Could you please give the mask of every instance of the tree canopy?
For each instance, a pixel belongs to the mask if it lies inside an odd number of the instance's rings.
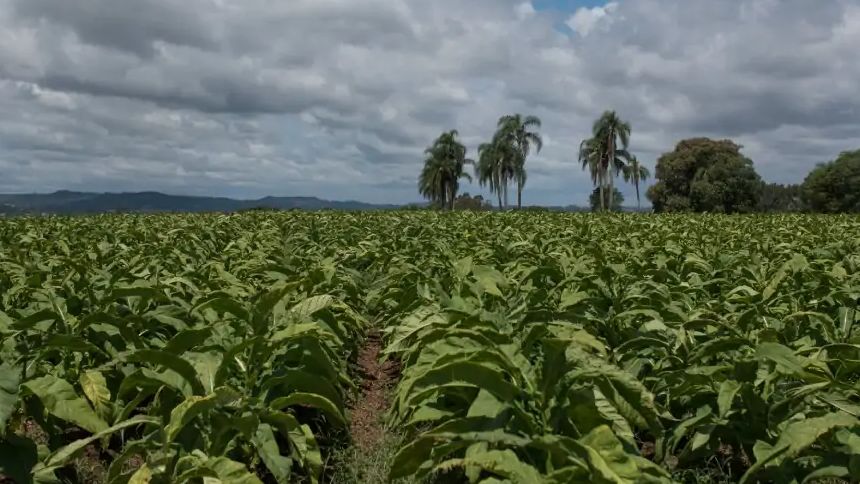
[[[802,198],[809,208],[815,211],[829,213],[854,212],[860,212],[860,150],[842,153],[835,161],[820,165],[809,174],[802,185]]]
[[[597,186],[590,195],[589,200],[592,212],[603,211],[607,210],[615,212],[621,211],[624,200],[623,194],[616,188],[613,188],[612,192],[613,196],[610,202],[609,196],[610,192],[608,190],[603,191]],[[604,203],[601,204],[600,200],[601,192],[605,198]]]
[[[600,193],[611,193],[614,189],[614,178],[623,171],[632,157],[628,151],[629,141],[632,129],[630,124],[622,120],[615,111],[607,111],[595,121],[592,130],[592,137],[581,142],[578,157],[583,169],[589,170],[593,183],[597,186]],[[598,202],[609,198],[605,195],[597,195]],[[605,205],[600,208],[605,209]]]
[[[459,187],[459,179],[464,178],[471,180],[471,176],[464,171],[465,164],[473,164],[472,160],[466,158],[466,148],[458,139],[458,133],[455,129],[441,134],[425,151],[426,157],[423,169],[419,177],[419,192],[434,205],[446,207],[453,210]]]
[[[522,192],[527,180],[527,173],[525,167],[525,163],[532,150],[539,153],[543,145],[542,137],[538,132],[541,126],[541,120],[535,116],[524,116],[520,114],[502,116],[497,123],[497,129],[491,141],[480,145],[478,149],[479,157],[474,170],[480,186],[488,186],[491,192],[497,195],[500,210],[508,207],[508,185],[512,180],[517,184],[517,208],[522,208]]]
[[[829,213],[860,212],[860,150],[842,153],[836,160],[816,167],[801,185],[765,183],[757,173],[752,160],[741,152],[742,146],[728,139],[718,140],[701,137],[683,140],[657,160],[654,176],[656,182],[645,193],[655,212],[711,212],[715,213],[788,212],[812,211]],[[509,186],[515,183],[517,192],[517,207],[522,209],[522,192],[527,180],[525,162],[530,154],[541,150],[544,142],[539,132],[541,121],[537,117],[514,114],[500,117],[491,141],[479,145],[477,162],[466,158],[466,148],[460,141],[456,130],[444,132],[425,152],[426,156],[418,184],[419,192],[437,208],[485,209],[491,206],[490,199],[463,196],[458,198],[460,179],[473,179],[465,170],[466,165],[473,165],[477,184],[489,188],[501,211],[509,207]],[[593,124],[591,136],[580,143],[577,161],[588,171],[596,189],[589,200],[598,210],[619,210],[624,197],[615,188],[614,179],[620,175],[635,188],[637,205],[641,210],[640,187],[652,174],[630,150],[631,126],[614,111],[606,111]]]
[[[454,209],[457,210],[485,211],[492,210],[492,204],[488,201],[484,199],[482,195],[471,196],[467,191],[457,197],[454,203]]]
[[[805,209],[805,205],[802,200],[801,195],[801,186],[796,184],[785,185],[772,183],[770,184],[762,184],[757,211],[766,213],[783,212],[800,212]]]
[[[690,211],[697,212],[741,213],[753,211],[757,208],[762,182],[753,166],[753,162],[740,153],[742,147],[729,140],[713,140],[706,138],[694,138],[679,142],[674,151],[662,155],[657,162],[655,176],[657,183],[648,190],[647,194],[656,212]]]

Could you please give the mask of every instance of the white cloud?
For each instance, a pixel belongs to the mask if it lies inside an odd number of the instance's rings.
[[[383,202],[416,201],[415,181],[424,147],[443,130],[458,128],[471,153],[491,135],[499,115],[514,112],[540,115],[548,141],[543,152],[528,161],[527,203],[586,203],[590,180],[575,161],[577,147],[603,109],[615,109],[633,125],[633,149],[647,165],[688,136],[733,137],[743,144],[766,180],[799,182],[813,165],[860,146],[860,99],[855,95],[860,64],[853,61],[860,38],[860,7],[852,0],[810,3],[806,0],[627,0],[569,13],[535,11],[532,3],[519,0],[297,0],[292,2],[185,0],[125,0],[0,0],[0,183],[0,192],[61,189],[102,190],[146,189],[252,197],[273,194],[312,195]],[[574,32],[557,28],[567,20]]]
[[[534,15],[536,11],[531,1],[526,1],[521,3],[516,6],[516,10],[517,18],[521,20],[528,18]]]
[[[595,28],[601,25],[605,25],[611,21],[611,16],[618,8],[618,2],[610,2],[603,6],[589,7],[580,7],[575,12],[566,22],[569,27],[580,35],[585,36],[589,35]]]

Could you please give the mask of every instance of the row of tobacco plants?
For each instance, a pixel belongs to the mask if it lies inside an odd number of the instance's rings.
[[[439,482],[499,483],[766,482],[856,482],[860,476],[860,218],[766,217],[509,215],[493,217],[412,218],[402,222],[413,230],[395,242],[399,251],[407,255],[389,269],[389,281],[376,293],[386,326],[388,356],[402,362],[403,370],[390,413],[390,426],[404,429],[411,438],[393,460],[391,477],[424,476]]]
[[[0,474],[20,482],[324,482],[333,450],[349,443],[347,402],[357,393],[350,364],[370,327],[383,328],[385,358],[397,361],[403,373],[393,391],[386,425],[405,441],[390,463],[390,478],[443,483],[850,482],[860,479],[860,219],[850,217],[784,216],[763,217],[430,213],[249,213],[230,215],[137,215],[3,220],[0,231]]]
[[[278,216],[253,213],[238,215],[99,216],[84,218],[23,218],[0,221],[0,475],[18,482],[221,482],[226,483],[287,482],[319,482],[330,449],[344,439],[347,417],[345,403],[353,388],[347,364],[361,343],[367,324],[361,312],[363,276],[346,268],[362,262],[342,249],[359,243],[341,230],[352,224],[347,218],[321,218],[311,215]]]

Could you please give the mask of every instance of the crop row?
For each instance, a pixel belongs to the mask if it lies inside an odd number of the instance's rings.
[[[314,241],[304,220],[283,219],[279,225],[268,219],[216,216],[106,217],[75,219],[16,219],[0,224],[0,332],[3,338],[0,372],[0,472],[20,482],[52,482],[58,479],[111,482],[196,482],[205,477],[248,484],[262,479],[284,483],[304,479],[315,483],[321,476],[325,449],[346,427],[345,401],[353,385],[347,371],[348,361],[359,345],[367,322],[352,306],[357,292],[352,278],[338,269],[338,252]]]
[[[327,479],[326,464],[332,449],[349,442],[347,402],[357,389],[349,368],[370,326],[381,326],[386,357],[400,362],[401,371],[386,424],[407,438],[391,464],[391,475],[441,482],[530,483],[605,482],[812,482],[822,479],[849,482],[860,478],[860,220],[853,217],[782,216],[764,217],[429,213],[256,213],[229,215],[160,215],[9,219],[0,225],[0,472],[21,482],[85,481],[90,482],[313,482]]]
[[[549,216],[531,224],[522,218],[482,221],[470,230],[441,225],[434,240],[401,241],[421,260],[392,269],[389,299],[406,302],[388,309],[387,354],[403,362],[403,377],[395,392],[390,425],[406,428],[412,438],[396,457],[391,476],[441,476],[442,482],[664,482],[675,481],[808,482],[826,478],[852,481],[860,478],[860,315],[860,224],[856,218],[776,217],[625,217],[611,218]],[[506,222],[522,222],[521,231]]]

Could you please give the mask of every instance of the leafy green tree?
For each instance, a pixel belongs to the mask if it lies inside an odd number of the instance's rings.
[[[522,209],[522,192],[527,180],[527,173],[525,167],[525,163],[533,148],[538,154],[543,146],[542,136],[536,131],[541,128],[541,120],[535,116],[524,116],[520,114],[505,115],[499,119],[497,135],[511,145],[516,155],[513,160],[513,178],[517,184],[517,208]]]
[[[656,212],[676,212],[680,211],[738,213],[755,211],[761,192],[762,181],[753,166],[753,162],[740,153],[741,146],[729,140],[713,140],[705,138],[694,138],[679,142],[674,151],[664,154],[658,159],[655,176],[657,183],[648,190],[647,194]]]
[[[441,134],[429,148],[425,150],[426,157],[423,169],[419,177],[419,192],[434,205],[444,207],[452,211],[459,187],[459,179],[465,178],[471,181],[471,176],[464,171],[466,164],[475,164],[472,160],[466,158],[466,147],[457,139],[458,133],[455,129]]]
[[[805,204],[803,203],[801,185],[794,184],[786,185],[772,183],[762,185],[757,211],[762,212],[799,212],[805,210]]]
[[[635,156],[630,156],[630,158],[623,169],[623,174],[625,182],[632,183],[635,187],[637,202],[637,209],[641,209],[640,191],[639,188],[640,182],[647,180],[650,176],[650,172],[647,167],[643,166]]]
[[[829,163],[820,165],[809,174],[802,185],[802,198],[811,210],[826,213],[860,212],[860,150],[842,153],[837,159]]]
[[[614,188],[614,178],[623,171],[631,157],[628,151],[629,141],[632,130],[630,124],[622,120],[615,111],[606,111],[594,124],[592,130],[592,137],[580,143],[579,158],[583,168],[589,170],[593,181],[601,193],[612,192]],[[597,199],[602,202],[606,199],[605,195],[600,195]],[[605,205],[601,205],[601,209],[606,209]]]
[[[458,195],[454,205],[455,210],[487,211],[492,209],[492,205],[489,201],[485,200],[482,195],[471,196],[468,192]]]
[[[617,188],[613,188],[613,196],[610,202],[609,195],[610,192],[606,191],[601,192],[600,187],[596,187],[590,196],[589,200],[592,211],[606,211],[607,207],[611,211],[617,212],[622,210],[624,199],[623,195]],[[600,199],[601,195],[605,197],[602,204]]]

